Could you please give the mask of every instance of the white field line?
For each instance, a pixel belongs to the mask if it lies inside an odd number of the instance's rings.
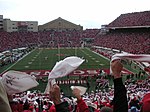
[[[102,55],[96,52],[92,51],[92,52],[104,58],[105,59],[110,61],[110,59],[105,57]],[[91,51],[90,49],[86,48],[87,50]]]
[[[43,51],[43,49],[39,49],[41,50],[37,53],[39,54],[36,54],[33,58],[36,59],[38,55]],[[30,66],[29,67],[29,63],[28,61],[28,65],[24,66],[25,68],[29,68]],[[32,59],[32,60],[33,60],[34,59]],[[31,63],[32,65],[32,62]]]

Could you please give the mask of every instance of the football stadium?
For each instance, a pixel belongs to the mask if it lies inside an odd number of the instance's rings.
[[[45,92],[46,87],[49,82],[48,77],[56,64],[66,58],[74,56],[85,61],[75,69],[62,77],[58,77],[56,80],[56,84],[60,87],[61,94],[64,98],[72,107],[72,112],[76,112],[75,104],[72,98],[74,95],[72,92],[71,86],[86,87],[86,93],[82,96],[90,110],[88,111],[78,111],[81,112],[109,112],[107,111],[99,111],[103,106],[112,109],[115,104],[113,101],[114,93],[114,79],[110,69],[110,63],[113,55],[118,54],[135,55],[136,60],[132,60],[125,57],[120,60],[123,65],[123,68],[121,74],[127,93],[129,110],[135,109],[140,110],[142,106],[142,97],[150,91],[150,58],[143,62],[141,61],[135,61],[142,57],[150,55],[150,11],[144,11],[142,12],[138,12],[122,14],[113,21],[97,29],[87,29],[83,30],[83,26],[75,24],[60,17],[42,25],[38,25],[36,21],[12,21],[9,19],[4,19],[2,14],[0,17],[0,38],[0,74],[3,80],[3,75],[6,74],[7,78],[11,78],[11,81],[15,79],[19,73],[25,73],[35,78],[35,79],[39,84],[36,86],[28,89],[28,90],[13,94],[13,98],[11,104],[11,109],[19,109],[14,105],[22,105],[23,107],[28,100],[30,112],[35,112],[32,110],[39,109],[36,112],[55,112],[50,110],[52,104],[53,104],[49,97]],[[9,71],[18,71],[17,75],[12,77],[8,77]],[[6,82],[6,88],[8,83],[13,85],[8,79]],[[13,112],[23,112],[25,111],[13,110]],[[28,84],[28,80],[26,80],[25,84]],[[25,94],[28,99],[25,99]],[[124,112],[122,111],[114,111],[117,112]]]

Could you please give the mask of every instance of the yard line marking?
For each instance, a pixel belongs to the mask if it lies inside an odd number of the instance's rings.
[[[32,62],[28,62],[28,64],[32,64]]]
[[[33,59],[30,61],[34,61],[34,59]]]
[[[25,68],[29,68],[29,66],[24,66]]]
[[[105,59],[110,61],[110,59],[106,57],[105,57],[102,55],[94,51],[91,51],[94,53],[100,56]]]

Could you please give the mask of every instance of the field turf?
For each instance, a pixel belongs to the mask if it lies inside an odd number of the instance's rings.
[[[36,49],[30,53],[22,59],[20,60],[7,70],[17,70],[21,71],[28,70],[50,70],[54,67],[55,63],[69,56],[77,56],[85,59],[85,62],[77,69],[93,69],[108,68],[109,66],[109,61],[106,59],[105,59],[94,53],[90,50],[85,48],[86,49],[79,49],[81,48],[75,49],[58,49],[46,49],[40,48],[42,49]]]
[[[52,70],[52,69],[56,63],[57,62],[69,56],[77,56],[86,60],[84,62],[79,68],[76,69],[82,70],[82,69],[86,70],[91,69],[109,69],[110,65],[110,61],[107,59],[91,51],[90,49],[86,48],[62,48],[58,49],[44,48],[38,48],[32,51],[14,64],[11,64],[1,68],[0,71],[1,73],[5,71],[12,70],[22,71],[35,70]],[[44,78],[46,81],[45,83],[41,81],[39,81],[40,85],[35,89],[41,90],[43,92],[47,83],[47,78],[48,77],[44,77]],[[91,90],[94,90],[95,83],[95,79],[90,78],[88,79],[90,82],[91,86]],[[70,92],[70,89],[68,85],[61,85],[62,89],[64,89],[67,94],[69,90]],[[74,76],[72,79],[77,79],[79,78]],[[62,78],[57,80],[59,80],[66,79],[66,77]],[[132,70],[129,66],[128,68]]]

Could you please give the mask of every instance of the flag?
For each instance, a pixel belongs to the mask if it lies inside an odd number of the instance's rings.
[[[3,83],[7,93],[9,94],[7,95],[11,95],[13,94],[22,92],[34,87],[35,87],[39,84],[36,80],[34,76],[28,75],[28,74],[24,72],[14,71],[10,70],[12,71],[9,71],[3,74],[2,79],[1,79]]]

